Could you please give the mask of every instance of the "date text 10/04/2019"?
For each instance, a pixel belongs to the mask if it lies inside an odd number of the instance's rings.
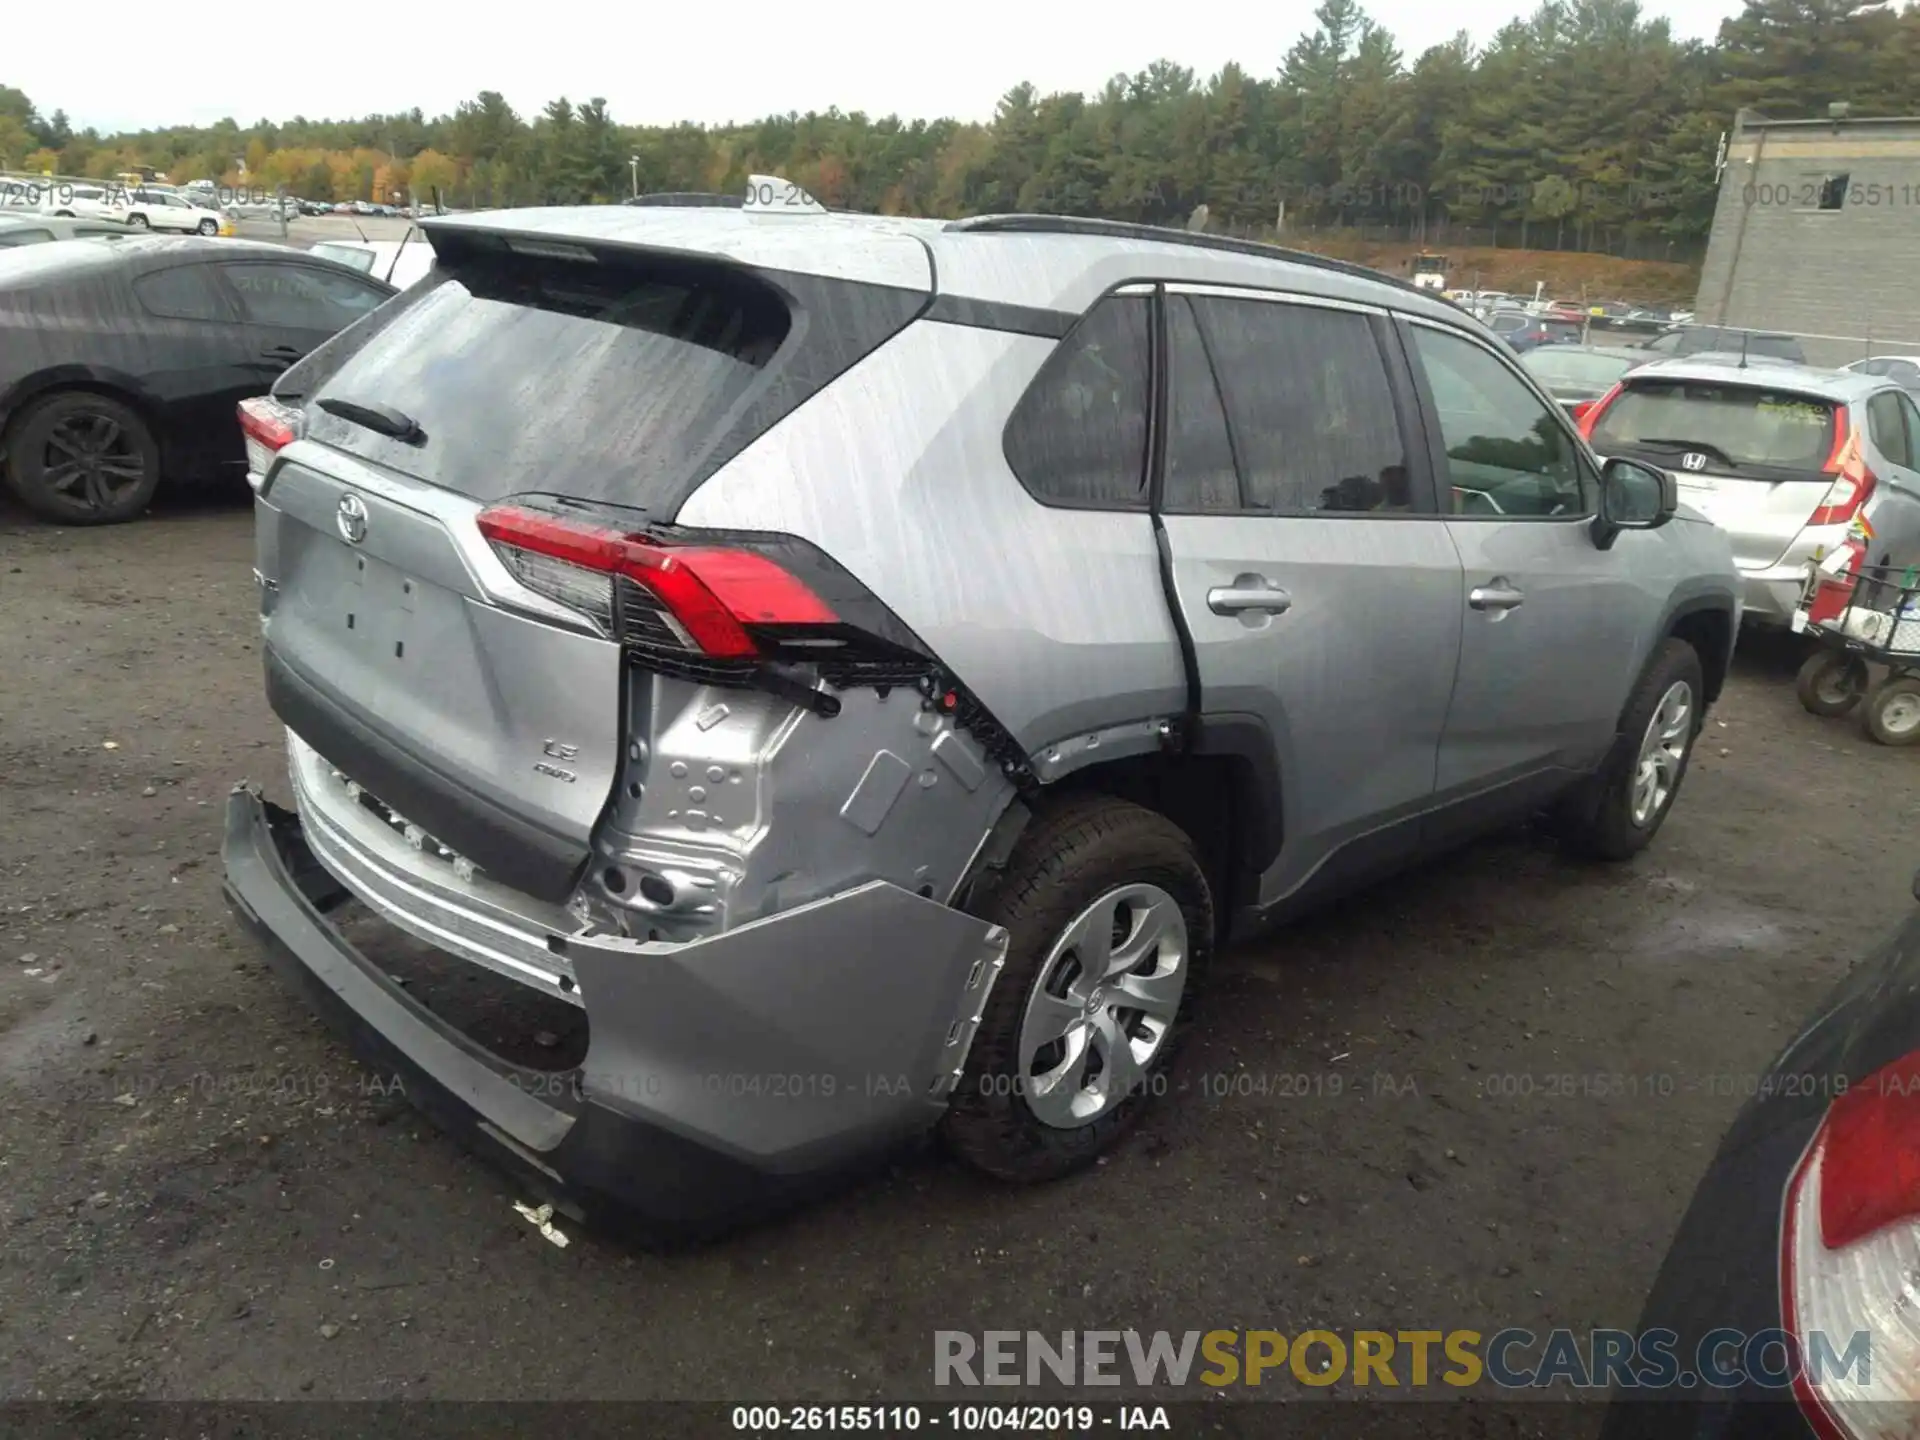
[[[930,1407],[907,1405],[794,1405],[734,1406],[732,1412],[732,1430],[745,1433],[865,1431],[891,1435],[929,1430],[959,1433],[1026,1432],[1042,1434],[1091,1433],[1104,1428],[1125,1431],[1171,1431],[1173,1427],[1164,1405],[961,1405]]]

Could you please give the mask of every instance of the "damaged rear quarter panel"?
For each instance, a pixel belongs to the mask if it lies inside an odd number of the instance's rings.
[[[1015,792],[1011,781],[984,756],[979,743],[912,688],[838,690],[839,714],[825,718],[761,691],[706,686],[635,669],[628,670],[628,753],[612,806],[596,837],[595,899],[624,913],[629,934],[680,941],[715,933],[878,880],[941,903],[951,898],[987,833]]]

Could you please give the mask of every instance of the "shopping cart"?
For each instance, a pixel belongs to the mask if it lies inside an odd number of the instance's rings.
[[[1920,566],[1867,566],[1862,543],[1851,540],[1810,567],[1791,629],[1816,637],[1821,646],[1802,666],[1795,683],[1798,697],[1808,712],[1825,716],[1844,715],[1858,706],[1866,733],[1883,745],[1905,745],[1920,742]],[[1873,683],[1869,663],[1885,666],[1886,675]]]

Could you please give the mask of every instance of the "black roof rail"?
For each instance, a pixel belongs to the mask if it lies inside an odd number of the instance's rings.
[[[631,206],[692,207],[705,208],[744,208],[744,196],[707,192],[660,192],[626,198],[622,203]]]
[[[1060,234],[1160,242],[1283,261],[1382,283],[1435,300],[1435,294],[1406,280],[1360,264],[1269,243],[1140,223],[1032,213],[1015,213],[978,216],[952,221],[944,227],[948,231],[974,233]]]

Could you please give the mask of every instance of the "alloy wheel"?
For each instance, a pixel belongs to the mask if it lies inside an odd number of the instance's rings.
[[[90,511],[110,511],[123,496],[139,487],[145,478],[145,460],[133,435],[113,417],[97,412],[81,412],[62,417],[46,435],[42,480],[47,489],[66,496]]]
[[[1639,752],[1631,799],[1633,824],[1643,828],[1659,815],[1674,794],[1692,737],[1693,701],[1691,686],[1678,680],[1665,691],[1649,722]]]

